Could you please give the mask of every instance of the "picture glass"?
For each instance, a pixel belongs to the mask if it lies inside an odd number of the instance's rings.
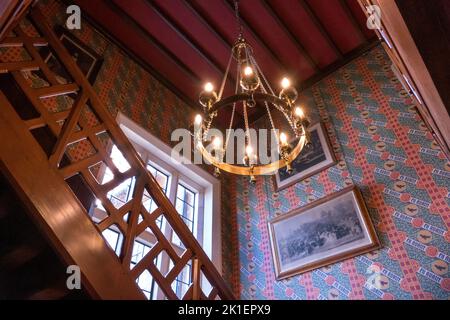
[[[277,190],[280,190],[304,179],[334,164],[335,163],[335,159],[330,147],[325,131],[321,123],[316,123],[309,128],[311,145],[305,147],[301,152],[291,163],[293,171],[290,175],[285,168],[280,169],[275,175],[275,181]],[[297,140],[291,142],[292,146],[296,144]]]
[[[312,167],[317,165],[326,160],[326,155],[317,129],[315,129],[310,132],[311,136],[311,140],[312,144],[309,148],[305,148],[291,164],[294,170],[292,174],[288,174],[286,170],[280,170],[279,175],[279,179],[281,182],[292,177],[292,175],[303,172],[308,169]],[[297,142],[296,140],[293,144],[295,145]]]
[[[278,256],[278,261],[281,272],[285,272],[322,260],[368,245],[372,243],[369,233],[362,217],[360,208],[353,192],[347,192],[327,202],[322,203],[303,212],[283,220],[273,223],[273,232],[275,236],[275,243]]]

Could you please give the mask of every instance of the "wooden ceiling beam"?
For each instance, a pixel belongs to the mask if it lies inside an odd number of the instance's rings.
[[[299,2],[314,24],[330,46],[338,57],[338,59],[342,59],[343,57],[343,52],[341,51],[336,43],[328,33],[320,20],[317,15],[316,15],[307,1],[308,0],[299,0]]]
[[[296,36],[295,36],[284,22],[278,15],[275,11],[272,5],[266,0],[262,0],[262,3],[265,8],[272,17],[291,41],[296,46],[298,50],[308,62],[315,72],[319,71],[317,59],[313,59],[313,58],[307,51],[303,45],[298,41]]]
[[[136,33],[141,35],[143,38],[154,46],[176,65],[189,77],[191,78],[193,83],[201,84],[201,79],[189,68],[175,55],[168,49],[157,40],[153,36],[147,29],[138,23],[136,21],[132,16],[125,11],[113,1],[105,1],[111,10],[122,16],[129,26],[133,28]]]
[[[156,2],[148,0],[145,1],[151,9],[155,11],[155,12],[175,33],[181,38],[195,51],[218,73],[222,75],[226,72],[224,69],[220,67],[219,63],[216,61],[201,48],[197,41],[182,31],[182,27],[176,22],[172,20],[164,9],[159,6]]]
[[[360,39],[362,43],[367,43],[368,41],[366,37],[365,37],[357,20],[354,14],[348,5],[347,1],[345,0],[339,0],[342,8],[349,19],[354,28],[356,29],[358,36]]]
[[[83,19],[86,19],[87,22],[93,26],[96,31],[97,31],[110,42],[119,48],[125,53],[141,67],[145,70],[172,92],[190,107],[201,110],[199,104],[192,99],[175,86],[170,80],[141,57],[130,50],[128,46],[120,41],[115,37],[111,33],[107,28],[102,25],[92,16],[85,10],[83,12]],[[68,0],[63,0],[63,4],[64,3],[68,5],[73,3]]]
[[[227,41],[225,36],[212,27],[213,23],[206,17],[205,17],[199,12],[198,8],[195,7],[193,2],[186,1],[182,1],[185,6],[209,29],[211,33],[215,35],[228,49],[231,53],[231,51],[233,44]]]

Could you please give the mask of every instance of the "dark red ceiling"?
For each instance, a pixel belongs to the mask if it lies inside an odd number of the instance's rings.
[[[75,0],[85,14],[155,73],[175,91],[187,100],[195,103],[204,82],[210,81],[219,86],[230,54],[230,49],[237,36],[237,29],[232,0],[148,0]],[[257,60],[271,83],[278,87],[280,79],[286,75],[292,78],[297,87],[302,88],[319,79],[375,40],[375,34],[366,28],[365,16],[356,0],[240,0],[240,12],[244,26],[244,36],[252,46]]]

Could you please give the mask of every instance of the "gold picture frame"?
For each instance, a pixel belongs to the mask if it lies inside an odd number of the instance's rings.
[[[271,246],[277,281],[289,277],[375,250],[380,248],[380,243],[370,218],[369,213],[361,193],[356,186],[351,186],[342,190],[275,218],[268,223]]]

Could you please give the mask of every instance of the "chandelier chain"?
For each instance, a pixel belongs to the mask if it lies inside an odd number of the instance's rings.
[[[237,29],[239,37],[241,37],[243,34],[243,27],[240,16],[239,11],[239,0],[235,0],[234,3],[235,13],[237,25]]]
[[[203,136],[203,140],[206,141],[207,136],[209,132],[212,122],[212,118],[211,118],[207,121],[207,125],[204,132]]]
[[[257,63],[255,58],[252,56],[251,55],[251,60],[252,62],[256,67],[258,74],[260,74],[262,77],[269,90],[272,95],[276,95],[275,94],[267,79],[264,74],[260,68],[258,63]]]

